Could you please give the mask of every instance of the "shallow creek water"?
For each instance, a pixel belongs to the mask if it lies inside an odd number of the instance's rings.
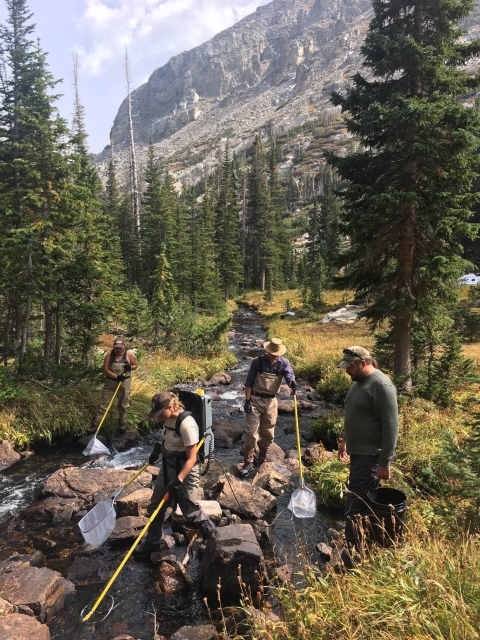
[[[130,559],[110,591],[115,607],[105,621],[95,624],[82,623],[80,613],[84,607],[98,597],[110,575],[106,575],[104,582],[77,588],[76,595],[50,625],[52,640],[109,640],[127,632],[138,640],[153,640],[155,620],[160,634],[168,635],[185,625],[194,625],[209,622],[209,616],[203,600],[205,595],[196,588],[166,598],[151,591],[156,570],[148,564],[138,563]],[[83,541],[76,525],[66,527],[61,531],[46,528],[44,524],[25,524],[17,514],[37,498],[48,476],[64,464],[83,465],[122,468],[143,464],[150,454],[155,438],[155,433],[142,439],[137,447],[116,455],[108,461],[86,462],[79,448],[73,443],[69,446],[57,444],[50,447],[37,450],[36,455],[0,475],[0,537],[10,541],[9,547],[21,544],[26,535],[33,540],[34,546],[45,553],[47,566],[65,575]],[[295,561],[299,555],[315,558],[314,544],[323,539],[325,530],[341,521],[341,513],[322,510],[312,519],[293,519],[287,509],[289,494],[277,498],[278,510],[269,517],[272,523],[270,541],[264,549],[270,568],[285,561]],[[233,381],[230,386],[215,389],[220,398],[213,403],[214,419],[233,420],[242,423],[244,416],[239,410],[244,400],[242,389],[251,358],[262,353],[261,343],[265,338],[265,333],[258,315],[250,309],[242,308],[234,316],[232,326],[233,336],[229,341],[229,348],[237,358],[239,364],[228,372]],[[296,446],[294,434],[285,435],[284,428],[293,425],[293,415],[279,415],[274,441],[285,450],[292,449]],[[240,442],[232,449],[217,449],[216,455],[219,462],[225,466],[241,462]],[[110,547],[104,544],[103,559],[117,567],[126,552],[125,547]],[[308,437],[309,421],[320,412],[320,408],[315,412],[300,414],[301,432]],[[198,561],[194,556],[188,566],[190,575],[196,580]],[[242,343],[254,339],[260,341],[258,348],[245,347]],[[174,553],[182,560],[186,548],[174,548]],[[218,463],[214,460],[211,473],[219,472]],[[213,611],[217,605],[214,598],[209,598]],[[309,443],[302,436],[302,447]],[[298,485],[298,478],[292,478],[294,484]],[[193,384],[181,386],[196,388]],[[3,558],[0,546],[0,560]],[[170,532],[166,525],[165,532]]]

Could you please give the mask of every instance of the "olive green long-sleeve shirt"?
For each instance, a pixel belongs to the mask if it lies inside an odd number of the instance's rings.
[[[398,437],[398,411],[396,388],[386,374],[377,369],[371,375],[353,384],[346,398],[345,405],[344,434],[348,454],[373,455],[380,455],[379,465],[383,467],[390,467],[393,458]]]

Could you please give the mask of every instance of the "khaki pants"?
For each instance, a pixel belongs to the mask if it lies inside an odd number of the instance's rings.
[[[257,444],[260,456],[265,457],[269,447],[274,439],[274,430],[277,419],[278,411],[278,403],[276,397],[270,398],[263,398],[252,395],[251,400],[252,411],[246,415],[246,426],[245,435],[244,458],[245,462],[252,462],[254,458],[254,454]]]
[[[96,416],[92,424],[92,426],[98,427],[113,396],[118,385],[117,381],[109,378],[105,382],[99,406],[98,405]],[[116,397],[117,407],[119,414],[119,423],[125,423],[127,418],[127,412],[130,405],[129,398],[131,383],[130,378],[122,383]]]

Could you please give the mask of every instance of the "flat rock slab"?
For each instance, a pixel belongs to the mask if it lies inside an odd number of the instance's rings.
[[[145,515],[147,506],[149,505],[153,491],[149,488],[143,488],[121,497],[116,502],[115,508],[118,517],[131,516],[141,516]]]
[[[218,637],[216,629],[213,625],[200,625],[196,626],[184,626],[171,636],[170,640],[213,640]]]
[[[214,420],[212,427],[214,432],[215,442],[215,448],[233,448],[235,443],[241,439],[245,431],[245,429],[243,425],[237,422],[225,420]]]
[[[135,472],[109,468],[105,469],[99,469],[66,467],[58,470],[48,478],[43,489],[43,494],[47,496],[56,496],[64,498],[79,498],[86,504],[97,503],[112,496],[125,483],[132,478]],[[152,475],[144,471],[125,491],[124,496],[143,488],[150,487]]]
[[[196,500],[196,502],[199,506],[214,523],[217,524],[219,523],[222,517],[222,508],[218,501],[210,500]],[[173,517],[174,520],[182,524],[187,524],[187,519],[183,515],[178,505]]]
[[[65,597],[67,593],[67,586],[61,574],[46,568],[29,567],[8,573],[3,573],[0,577],[0,596],[15,606],[28,606],[40,621],[49,623],[58,612],[63,608]]]
[[[19,461],[21,458],[20,454],[15,451],[13,443],[9,441],[5,440],[0,445],[0,471],[2,471],[9,468]]]
[[[9,558],[0,563],[0,575],[4,573],[9,573],[33,566],[39,568],[43,567],[45,564],[45,559],[43,554],[41,551],[35,550],[34,552],[21,555],[17,553],[13,553]]]
[[[217,499],[223,509],[228,509],[233,513],[244,515],[258,519],[263,519],[267,513],[276,508],[277,505],[276,498],[267,491],[261,488],[227,474],[219,479],[219,485],[223,485]]]
[[[70,521],[75,514],[83,509],[83,501],[79,498],[65,498],[53,496],[34,503],[22,512],[22,518],[26,520],[31,521],[59,524]]]
[[[38,622],[35,618],[20,614],[11,614],[0,619],[0,638],[3,640],[51,640],[49,628],[45,625]]]
[[[136,539],[142,528],[148,523],[148,518],[140,516],[129,516],[125,517],[119,518],[116,521],[115,528],[109,539],[110,543],[132,542]]]
[[[199,576],[200,584],[206,591],[217,592],[219,582],[221,593],[240,595],[241,591],[239,581],[239,566],[241,566],[241,579],[251,593],[255,594],[260,587],[266,574],[263,555],[251,525],[237,524],[217,529],[209,537],[204,555],[199,566]]]

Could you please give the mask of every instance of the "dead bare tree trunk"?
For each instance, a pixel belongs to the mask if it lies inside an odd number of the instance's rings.
[[[127,87],[128,116],[129,124],[130,150],[131,191],[131,196],[135,226],[135,231],[139,248],[139,252],[141,255],[141,228],[140,207],[138,186],[137,167],[135,149],[132,109],[130,84],[131,84],[129,65],[128,51],[125,47],[125,64]]]

